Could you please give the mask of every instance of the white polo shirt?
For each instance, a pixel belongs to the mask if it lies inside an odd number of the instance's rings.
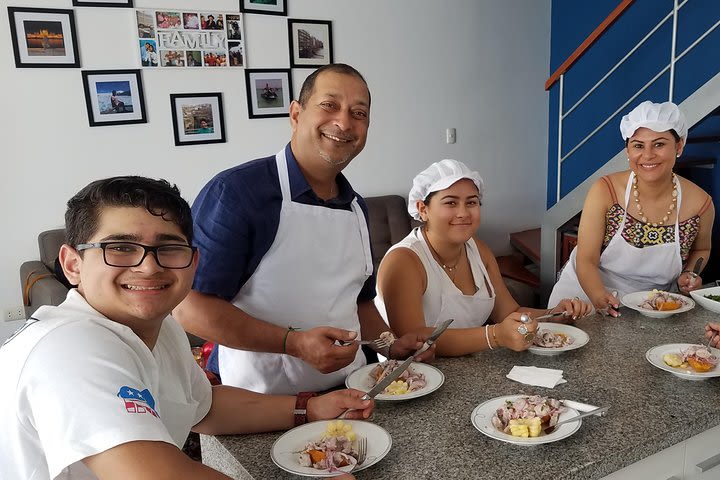
[[[50,479],[96,479],[80,460],[124,443],[140,440],[161,441],[182,447],[191,428],[208,414],[212,400],[211,386],[192,356],[186,334],[171,316],[164,320],[156,345],[152,352],[130,328],[106,318],[91,307],[74,288],[61,305],[41,307],[23,327],[0,348],[0,431],[3,437],[0,449],[0,478],[29,480]]]

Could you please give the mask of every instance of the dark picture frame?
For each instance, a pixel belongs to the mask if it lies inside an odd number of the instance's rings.
[[[225,143],[226,139],[222,98],[222,93],[218,92],[208,93],[188,93],[170,94],[171,108],[175,145],[179,146],[218,143]]]
[[[276,0],[275,3],[265,3],[255,2],[251,0],[240,0],[240,11],[244,13],[287,16],[287,0]]]
[[[106,1],[98,0],[87,1],[83,0],[73,0],[73,6],[77,6],[81,7],[85,6],[90,7],[112,7],[133,8],[133,0],[126,0],[122,1],[114,0],[110,0]]]
[[[146,112],[141,73],[141,69],[125,69],[121,70],[86,70],[81,72],[90,127],[102,126],[147,123]]]
[[[16,68],[80,68],[79,51],[75,23],[74,11],[69,9],[56,9],[21,7],[8,7],[8,14]]]
[[[292,68],[316,68],[333,63],[332,21],[297,19],[288,19],[288,29],[290,64]]]
[[[249,119],[262,118],[268,118],[289,117],[289,107],[293,98],[292,75],[290,69],[246,69],[245,73],[248,113]]]

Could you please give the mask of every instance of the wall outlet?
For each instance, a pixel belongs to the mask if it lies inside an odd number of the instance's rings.
[[[8,321],[6,322],[21,320],[25,319],[25,306],[17,306],[15,307],[11,307],[6,309],[3,316],[4,321]]]

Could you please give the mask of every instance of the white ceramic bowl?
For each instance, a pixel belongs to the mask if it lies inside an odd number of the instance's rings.
[[[699,304],[706,309],[716,313],[720,313],[720,302],[705,297],[705,295],[720,295],[720,286],[715,286],[717,287],[713,287],[695,290],[690,292],[690,294],[695,301]]]

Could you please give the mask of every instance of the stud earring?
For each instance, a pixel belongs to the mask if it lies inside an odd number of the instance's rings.
[[[680,154],[676,154],[676,158],[679,158],[680,156]]]

